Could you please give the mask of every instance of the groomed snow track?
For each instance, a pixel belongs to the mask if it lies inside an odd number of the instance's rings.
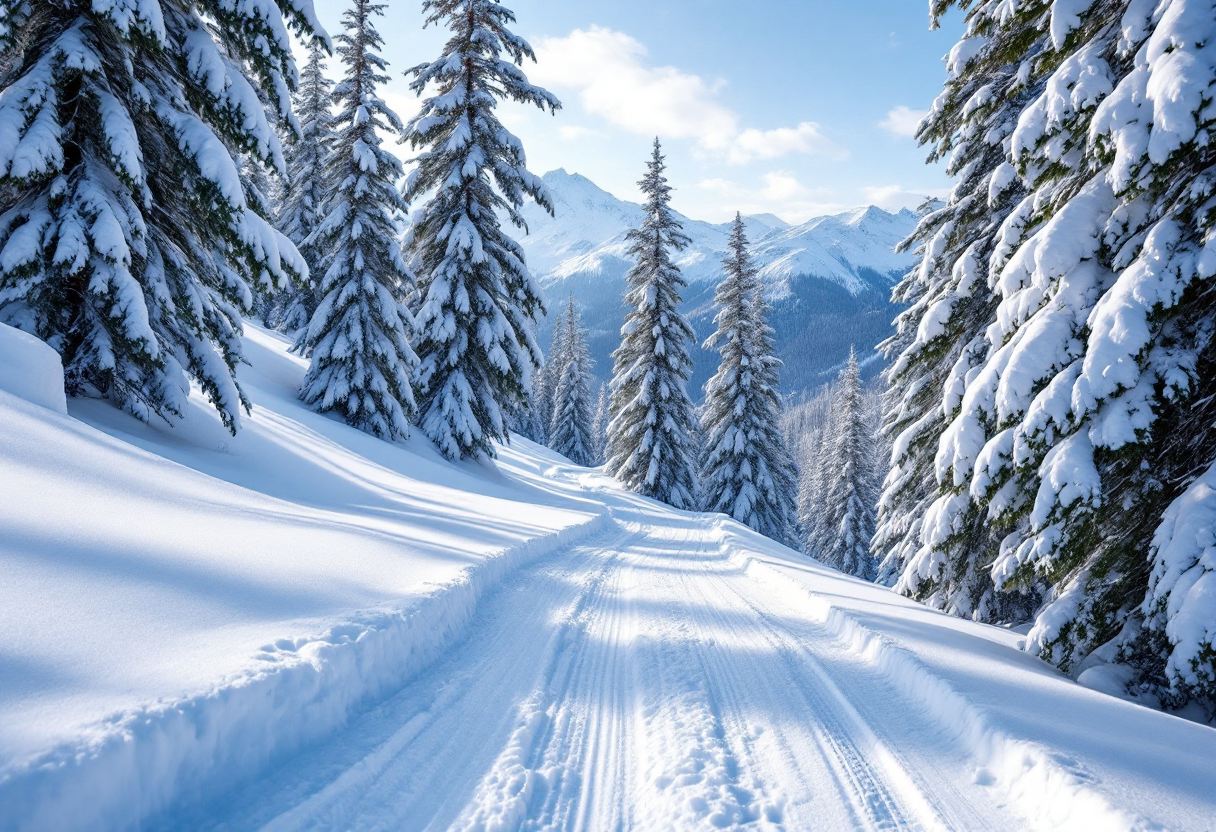
[[[235,440],[200,400],[183,426],[163,430],[137,423],[104,404],[75,400],[69,417],[0,391],[5,427],[0,455],[12,496],[0,503],[0,615],[7,635],[0,653],[0,832],[119,832],[123,830],[426,830],[943,829],[1216,830],[1216,730],[1084,688],[1018,648],[1019,634],[942,615],[879,587],[839,575],[722,517],[670,511],[524,440],[504,450],[497,470],[447,464],[426,442],[384,443],[311,412],[297,400],[304,364],[277,335],[251,327],[245,378],[260,407]]]
[[[1015,773],[992,768],[997,754],[976,713],[959,713],[959,727],[948,730],[936,698],[949,690],[902,681],[909,670],[879,653],[900,648],[863,637],[863,628],[747,554],[746,541],[720,520],[668,512],[637,501],[617,501],[614,526],[512,573],[483,601],[465,639],[398,693],[336,736],[221,800],[164,815],[152,828],[227,830],[407,830],[985,829],[1057,828],[1074,824],[1036,804]],[[1152,828],[1135,816],[1115,811],[1071,780],[1068,806],[1089,800],[1080,829]],[[1029,765],[1021,770],[1042,777],[1041,766]]]

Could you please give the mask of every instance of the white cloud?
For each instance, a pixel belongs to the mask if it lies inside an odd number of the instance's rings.
[[[895,135],[903,137],[915,137],[920,122],[927,114],[929,110],[915,110],[903,105],[899,105],[888,112],[887,117],[877,125],[881,128]]]
[[[576,29],[565,37],[540,39],[537,44],[537,66],[528,70],[532,81],[560,91],[573,91],[584,109],[631,133],[668,139],[693,139],[704,152],[723,155],[731,163],[740,164],[759,159],[771,159],[793,153],[839,155],[843,152],[823,136],[816,124],[806,121],[795,127],[764,131],[741,127],[739,116],[717,99],[723,82],[711,82],[673,67],[648,66],[646,46],[627,34],[595,26],[588,29]]]
[[[558,132],[561,138],[568,141],[575,141],[602,135],[599,131],[584,126],[574,125],[563,125],[558,128]]]
[[[943,198],[948,195],[950,189],[909,190],[897,185],[863,187],[861,191],[866,201],[885,210],[893,211],[902,208],[915,209],[928,198]]]
[[[847,206],[830,200],[831,192],[825,189],[811,188],[804,185],[794,176],[785,172],[771,172],[763,175],[761,187],[750,188],[724,178],[713,178],[700,181],[697,187],[711,196],[716,204],[704,206],[719,218],[732,217],[736,210],[746,214],[773,213],[790,222],[802,222],[812,217],[843,211]]]
[[[810,122],[803,122],[795,128],[781,128],[765,131],[749,128],[738,134],[730,148],[729,157],[733,163],[743,163],[757,159],[765,160],[777,158],[792,153],[824,155],[833,158],[842,158],[845,154],[821,134],[817,124]]]
[[[408,90],[400,91],[385,87],[380,93],[383,100],[396,114],[403,122],[407,122],[420,112],[422,104],[421,100],[415,94]]]

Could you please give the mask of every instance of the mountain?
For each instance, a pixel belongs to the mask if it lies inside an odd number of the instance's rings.
[[[809,389],[831,378],[855,344],[861,354],[869,351],[891,331],[890,323],[898,310],[889,301],[890,288],[912,266],[912,255],[895,253],[895,246],[914,230],[918,217],[907,209],[892,213],[870,206],[793,225],[770,213],[744,217],[755,257],[768,286],[779,353],[785,361],[784,383],[791,392]],[[520,242],[552,308],[572,291],[587,324],[597,374],[605,380],[611,373],[611,357],[626,310],[622,301],[625,274],[632,264],[627,255],[626,233],[641,223],[643,207],[614,197],[582,175],[557,169],[543,176],[554,202],[555,217],[531,203],[523,211],[529,232]],[[727,247],[730,223],[717,224],[681,217],[692,243],[677,260],[689,283],[684,304],[699,340],[713,331],[712,297]],[[716,366],[715,354],[699,349],[694,351],[693,389],[698,391]],[[542,344],[549,342],[551,321],[541,325]]]

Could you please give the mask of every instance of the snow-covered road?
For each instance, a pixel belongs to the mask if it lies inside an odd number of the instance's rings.
[[[886,682],[876,667],[835,638],[805,610],[769,592],[746,575],[742,562],[722,556],[711,520],[622,512],[618,528],[520,570],[487,600],[466,640],[420,678],[336,737],[228,798],[215,814],[172,819],[172,827],[275,830],[604,829],[670,830],[700,828],[873,829],[1015,829],[1024,824],[980,781],[955,742],[927,728],[920,707]]]
[[[522,439],[503,450],[496,466],[448,464],[426,442],[384,443],[303,408],[296,395],[304,367],[277,335],[250,328],[245,379],[259,407],[235,439],[198,398],[181,426],[142,425],[100,402],[74,401],[67,414],[0,391],[0,466],[7,488],[0,509],[0,832],[207,830],[438,830],[936,829],[1216,830],[1216,730],[1081,686],[1020,648],[1020,634],[946,616],[885,589],[838,573],[718,515],[674,512]]]

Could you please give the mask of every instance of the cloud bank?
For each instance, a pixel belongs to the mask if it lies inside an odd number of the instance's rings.
[[[530,78],[543,86],[563,91],[573,91],[585,110],[630,133],[672,139],[692,139],[701,151],[736,165],[799,154],[844,158],[845,152],[823,135],[818,125],[808,120],[795,126],[764,130],[741,124],[740,116],[720,101],[718,94],[723,82],[712,82],[674,67],[649,65],[645,46],[627,34],[594,25],[588,29],[576,29],[565,37],[541,39],[536,45],[537,65],[529,70]]]

